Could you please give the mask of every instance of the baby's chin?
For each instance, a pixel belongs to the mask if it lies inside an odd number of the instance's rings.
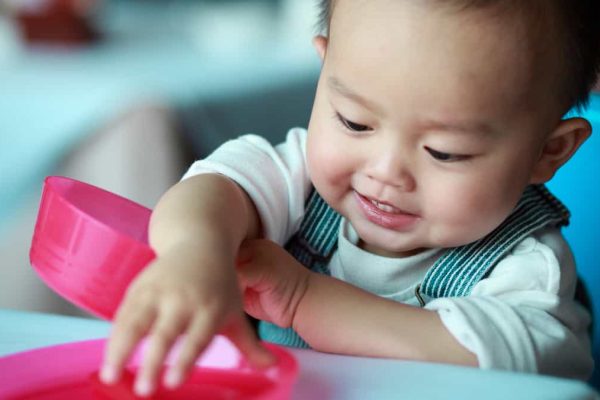
[[[370,244],[361,240],[359,243],[360,248],[370,253],[378,255],[383,257],[394,258],[401,258],[413,256],[429,249],[424,247],[407,249],[390,248],[387,246],[383,247]]]
[[[463,246],[481,238],[474,232],[463,232],[458,230],[446,229],[441,229],[428,232],[417,232],[408,233],[388,231],[386,232],[374,232],[369,229],[361,230],[359,226],[355,228],[360,238],[361,248],[371,253],[387,257],[399,258],[412,256],[431,249],[449,248]]]
[[[358,236],[360,237],[359,244],[360,248],[373,254],[385,257],[394,258],[399,258],[412,256],[432,248],[421,244],[403,243],[393,240],[394,238],[388,238],[377,235],[370,235],[367,233],[361,235],[361,232],[357,230]]]

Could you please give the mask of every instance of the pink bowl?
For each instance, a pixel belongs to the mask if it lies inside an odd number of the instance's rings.
[[[71,302],[99,317],[111,320],[130,282],[156,256],[148,244],[147,232],[151,210],[129,200],[91,185],[69,178],[53,176],[45,179],[41,202],[30,250],[30,260],[33,267],[47,285]]]

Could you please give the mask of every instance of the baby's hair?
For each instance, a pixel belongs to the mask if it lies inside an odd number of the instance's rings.
[[[522,14],[526,19],[528,24],[538,30],[537,34],[539,38],[545,33],[547,38],[557,41],[560,48],[556,54],[562,59],[562,67],[560,72],[564,77],[559,94],[565,107],[565,111],[573,107],[581,110],[588,104],[590,92],[596,81],[600,72],[600,0],[431,0],[447,7],[454,7],[458,10],[481,9],[495,7],[504,11],[513,11]],[[335,5],[335,0],[317,0],[319,9],[318,32],[327,36],[331,19]]]

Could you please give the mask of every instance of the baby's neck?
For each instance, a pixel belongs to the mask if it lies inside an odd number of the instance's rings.
[[[378,255],[383,257],[394,258],[403,258],[413,256],[427,250],[426,248],[419,248],[404,252],[394,252],[379,248],[371,245],[365,242],[360,238],[358,242],[358,247],[370,253]]]

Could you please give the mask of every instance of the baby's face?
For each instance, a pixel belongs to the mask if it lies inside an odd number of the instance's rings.
[[[440,10],[423,2],[378,0],[361,1],[339,0],[335,8],[324,63],[309,127],[308,160],[314,185],[328,203],[350,220],[368,250],[381,254],[399,256],[411,254],[425,248],[463,245],[485,236],[506,218],[517,202],[525,186],[531,182],[531,173],[546,135],[558,121],[550,106],[540,107],[547,72],[540,61],[535,61],[517,23],[510,25],[511,19],[490,16],[484,12]]]

